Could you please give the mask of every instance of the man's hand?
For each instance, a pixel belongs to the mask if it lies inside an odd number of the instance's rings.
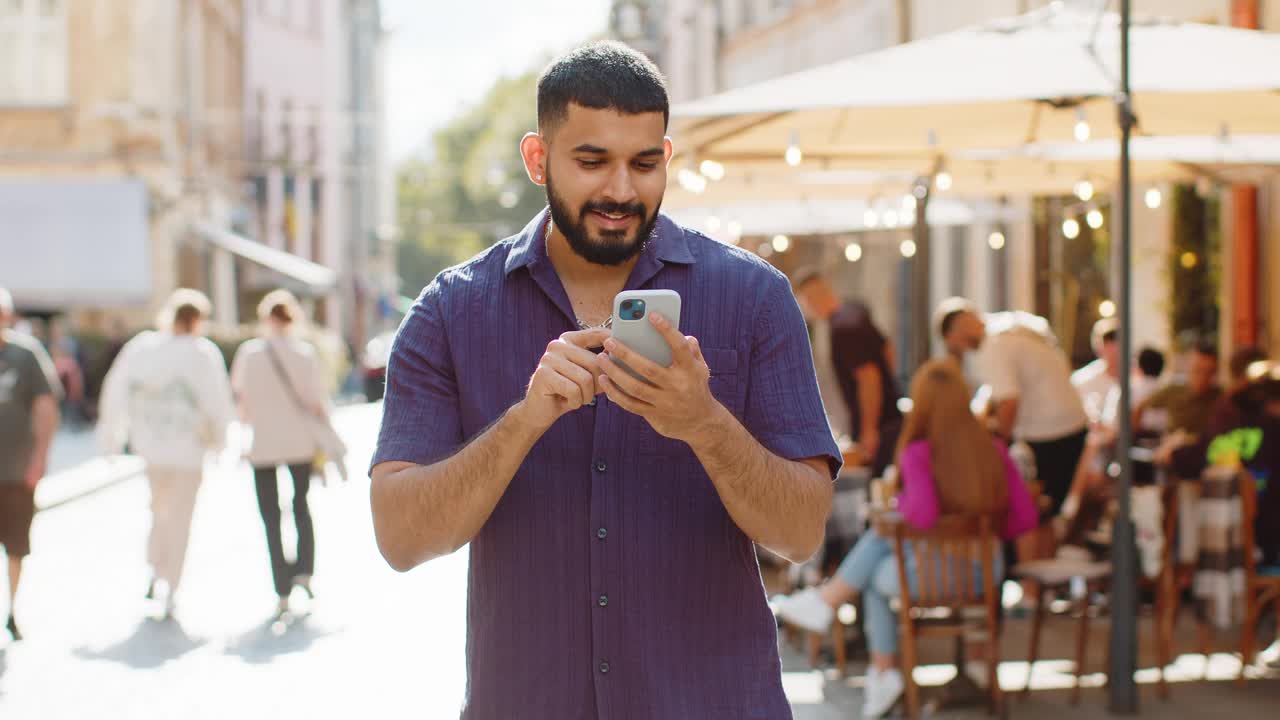
[[[525,397],[517,407],[523,419],[542,431],[548,428],[563,415],[591,403],[599,392],[595,380],[600,371],[597,356],[589,348],[599,348],[610,336],[610,331],[602,329],[566,332],[548,345],[529,383]]]
[[[44,476],[47,469],[47,460],[43,453],[35,453],[28,466],[24,480],[25,484],[29,489],[34,491],[37,485]]]
[[[644,417],[656,432],[666,437],[690,443],[714,418],[719,405],[711,393],[709,385],[710,372],[696,338],[684,336],[659,313],[650,313],[650,322],[662,335],[672,349],[672,365],[668,368],[661,367],[612,338],[605,342],[606,355],[599,356],[599,364],[605,373],[598,378],[600,385],[611,401],[628,411]],[[648,382],[639,380],[618,365],[615,359],[645,378]]]

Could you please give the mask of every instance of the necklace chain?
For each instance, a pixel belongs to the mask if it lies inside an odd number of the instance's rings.
[[[575,316],[575,320],[578,326],[582,330],[611,329],[614,315],[610,314],[601,324],[594,324],[588,323]],[[544,230],[544,243],[550,235],[552,226],[552,219],[549,213]]]

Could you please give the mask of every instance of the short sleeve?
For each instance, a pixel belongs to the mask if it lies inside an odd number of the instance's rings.
[[[995,402],[1016,398],[1021,394],[1019,385],[1015,355],[1016,349],[1004,338],[997,336],[987,340],[987,344],[980,352],[978,357],[979,369],[983,382],[991,387],[991,397]]]
[[[32,342],[26,345],[31,355],[31,360],[28,380],[32,398],[51,394],[58,398],[62,396],[62,388],[55,367],[50,357],[43,347],[37,342]]]
[[[840,470],[842,459],[831,432],[819,393],[809,339],[799,307],[784,278],[779,276],[772,281],[756,320],[753,335],[744,424],[753,437],[774,454],[792,460],[821,457],[827,460],[833,478]]]
[[[463,443],[457,380],[446,327],[448,293],[439,278],[424,290],[402,323],[393,342],[387,369],[382,423],[370,469],[383,462],[400,461],[424,465],[439,461],[453,454]]]

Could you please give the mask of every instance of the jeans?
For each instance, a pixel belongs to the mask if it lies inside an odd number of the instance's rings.
[[[291,567],[284,557],[276,466],[254,468],[255,482],[260,512],[264,523],[274,585],[277,595],[288,596],[295,577],[301,575],[311,576],[314,570],[315,545],[313,524],[307,500],[312,464],[308,462],[288,466],[294,488],[292,506],[297,535],[296,561]]]
[[[864,624],[869,649],[875,653],[896,654],[898,649],[898,634],[897,619],[890,605],[891,600],[900,596],[900,583],[893,543],[879,536],[874,530],[868,530],[858,541],[837,570],[836,576],[860,592],[865,615]],[[914,554],[909,542],[904,545],[907,552],[905,560],[907,579],[914,590],[917,572]],[[994,571],[997,577],[1003,577],[1003,562],[997,545],[994,561]],[[981,565],[974,564],[975,583],[983,587]]]

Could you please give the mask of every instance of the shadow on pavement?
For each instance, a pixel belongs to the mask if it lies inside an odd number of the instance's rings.
[[[271,619],[245,633],[230,643],[226,649],[226,654],[236,656],[251,664],[268,664],[274,661],[278,656],[303,652],[310,648],[316,641],[335,634],[335,630],[318,627],[307,615],[283,620]]]
[[[176,620],[159,620],[148,618],[140,622],[133,634],[115,644],[102,649],[82,648],[75,650],[76,657],[89,660],[106,660],[120,663],[136,669],[155,669],[204,645],[206,640],[191,638]]]

